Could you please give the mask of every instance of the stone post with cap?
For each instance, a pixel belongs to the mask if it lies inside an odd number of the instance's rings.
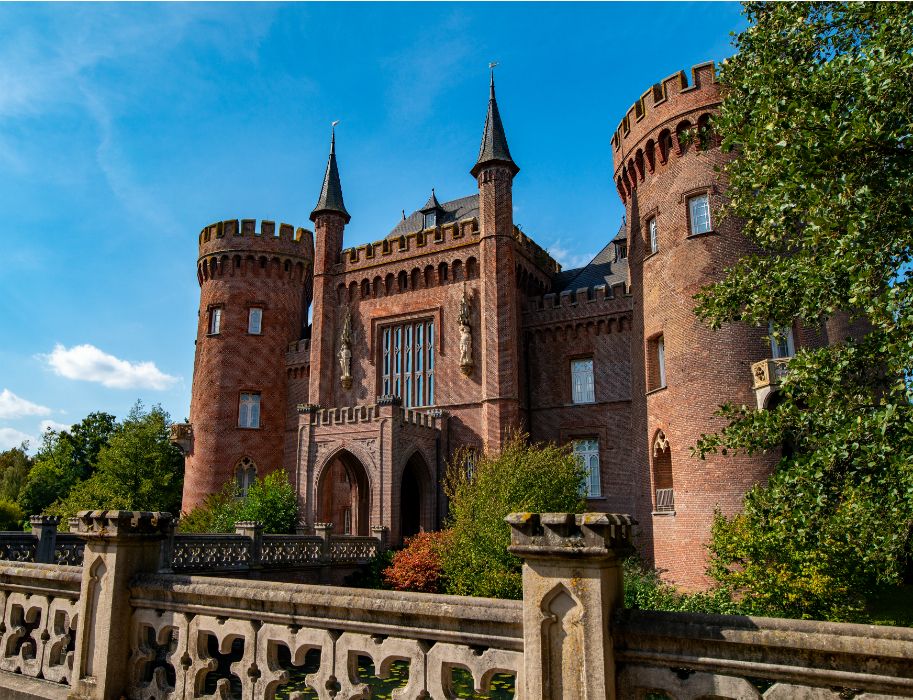
[[[622,561],[631,550],[631,531],[635,521],[628,515],[597,513],[513,513],[506,518],[512,529],[510,551],[523,559],[524,697],[528,700],[611,700],[616,698],[614,653],[610,629],[613,614],[623,603]]]

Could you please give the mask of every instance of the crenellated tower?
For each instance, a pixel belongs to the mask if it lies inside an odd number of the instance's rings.
[[[492,69],[488,109],[478,158],[470,173],[477,179],[479,191],[480,251],[482,328],[482,385],[483,441],[487,449],[497,450],[507,431],[520,426],[519,361],[520,318],[515,269],[515,233],[513,221],[512,190],[513,178],[520,170],[511,157],[497,103]]]
[[[261,476],[279,468],[292,469],[294,454],[285,454],[289,378],[286,371],[286,354],[290,344],[302,338],[310,300],[314,252],[312,232],[286,224],[262,221],[258,231],[255,219],[221,221],[206,227],[200,232],[197,274],[201,290],[189,426],[179,443],[185,451],[186,463],[182,510],[186,513],[233,478],[244,489],[254,476]]]
[[[612,138],[616,187],[627,208],[629,266],[634,307],[631,345],[632,437],[633,464],[643,470],[637,479],[636,516],[644,534],[644,544],[658,568],[674,572],[673,579],[684,586],[701,586],[706,563],[705,548],[715,507],[728,514],[737,511],[748,488],[768,477],[774,462],[774,455],[694,457],[691,451],[702,434],[719,429],[725,424],[712,414],[724,402],[754,406],[750,365],[770,355],[767,330],[733,322],[714,332],[694,315],[694,295],[705,285],[722,278],[724,271],[752,248],[736,219],[717,219],[728,186],[721,169],[730,156],[722,152],[712,129],[712,118],[722,101],[712,62],[694,67],[691,84],[682,71],[651,87],[626,114]]]

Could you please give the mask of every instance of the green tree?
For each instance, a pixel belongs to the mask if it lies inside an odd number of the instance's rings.
[[[445,490],[450,501],[450,524],[452,531],[442,558],[447,592],[451,594],[519,598],[522,592],[521,560],[506,551],[510,541],[510,529],[503,519],[512,512],[582,512],[585,504],[583,493],[585,469],[567,446],[529,445],[525,435],[515,434],[506,441],[499,454],[482,456],[469,475],[465,454],[459,455],[449,467],[445,482]]]
[[[738,54],[722,67],[724,99],[715,127],[736,157],[727,167],[730,200],[724,215],[739,217],[756,250],[698,296],[698,312],[713,328],[732,321],[786,326],[796,320],[813,329],[828,317],[845,312],[870,329],[863,339],[796,353],[776,409],[761,412],[727,404],[719,411],[730,423],[721,433],[704,437],[697,447],[702,455],[715,451],[755,451],[785,444],[792,446],[769,482],[749,492],[742,515],[717,518],[713,530],[711,575],[737,593],[748,611],[845,620],[862,614],[864,600],[880,587],[900,584],[913,552],[913,413],[910,379],[913,368],[913,291],[909,274],[913,249],[913,50],[913,6],[901,3],[745,3],[749,26],[735,38]]]
[[[219,492],[207,496],[201,505],[181,517],[178,530],[185,533],[232,532],[237,521],[257,521],[262,523],[266,534],[286,534],[294,532],[297,519],[297,495],[284,470],[277,470],[252,483],[245,498],[239,497],[236,484],[233,480],[225,484]]]
[[[0,453],[0,499],[12,502],[16,502],[28,476],[29,471],[33,463],[26,452],[28,445],[24,442],[20,447],[15,447]]]
[[[98,451],[97,468],[88,479],[75,483],[64,498],[46,510],[67,519],[81,510],[96,509],[119,509],[178,512],[181,498],[184,460],[180,450],[169,442],[170,419],[167,413],[158,405],[146,411],[141,402],[137,402],[123,422],[118,425],[106,444]]]

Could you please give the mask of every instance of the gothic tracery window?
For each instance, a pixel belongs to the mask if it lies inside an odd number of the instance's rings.
[[[382,331],[382,394],[400,397],[406,407],[430,406],[434,404],[434,320],[417,320],[385,327]]]
[[[237,464],[235,468],[235,476],[238,496],[242,498],[246,497],[250,487],[255,482],[257,469],[255,464],[250,457],[243,457]]]

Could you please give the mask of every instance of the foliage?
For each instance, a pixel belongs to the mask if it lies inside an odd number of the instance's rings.
[[[17,497],[20,505],[27,514],[37,514],[45,512],[46,508],[59,499],[65,497],[78,481],[88,478],[95,470],[99,454],[117,429],[116,419],[113,415],[102,412],[93,412],[66,431],[55,431],[48,429],[42,437],[42,442],[28,476]]]
[[[16,503],[6,499],[0,499],[0,531],[17,530],[22,530],[26,521],[26,517],[23,511]]]
[[[406,540],[405,548],[393,554],[390,566],[383,571],[383,578],[386,585],[394,590],[439,593],[442,586],[442,551],[445,551],[450,532],[445,530],[437,532],[422,532]]]
[[[633,609],[722,614],[742,614],[743,610],[732,598],[727,590],[718,586],[706,592],[689,593],[681,592],[672,584],[663,580],[659,571],[647,565],[635,555],[624,561],[624,607]]]
[[[201,505],[181,517],[179,524],[180,531],[186,533],[233,532],[237,521],[260,521],[264,527],[264,533],[277,534],[293,533],[297,520],[297,496],[284,471],[278,470],[256,480],[249,486],[247,496],[242,498],[237,495],[237,487],[234,481],[227,482],[220,491],[206,497]]]
[[[443,571],[446,581],[446,592],[454,594],[512,598],[520,598],[522,591],[519,559],[507,551],[510,540],[510,528],[503,520],[510,512],[582,512],[585,502],[582,495],[585,475],[584,467],[567,446],[529,445],[527,436],[519,433],[507,437],[499,455],[485,455],[477,461],[471,475],[467,472],[465,454],[458,455],[447,469],[444,488],[450,502],[450,524],[452,532],[443,556]]]
[[[880,587],[899,585],[913,555],[913,407],[910,378],[913,367],[913,291],[909,275],[913,245],[913,92],[913,6],[899,3],[748,3],[744,7],[750,25],[735,39],[739,53],[722,67],[725,100],[715,124],[725,147],[739,154],[727,167],[730,201],[724,215],[738,217],[757,249],[698,295],[698,314],[713,327],[732,321],[789,326],[795,319],[814,330],[824,317],[846,315],[869,332],[860,340],[829,339],[838,343],[825,348],[800,350],[791,362],[778,407],[767,412],[726,405],[719,410],[729,426],[696,445],[701,456],[717,451],[754,452],[787,444],[791,446],[770,481],[747,494],[743,513],[728,519],[718,515],[713,528],[711,575],[735,592],[749,612],[849,620],[862,615],[864,598]]]
[[[26,451],[28,443],[24,443],[19,447],[15,447],[0,453],[0,499],[16,502],[27,478],[32,462]]]
[[[87,480],[76,482],[67,495],[47,509],[48,513],[61,516],[64,522],[80,510],[95,509],[119,509],[176,512],[180,505],[184,461],[181,453],[169,440],[170,417],[159,405],[147,410],[137,401],[124,421],[117,426],[105,445],[100,448],[97,457],[97,468]]]

